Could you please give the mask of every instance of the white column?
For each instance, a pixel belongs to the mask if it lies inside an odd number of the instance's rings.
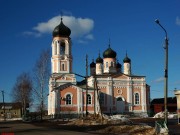
[[[144,93],[143,91],[144,95],[144,111],[147,112],[147,101],[146,97],[147,99],[146,93],[147,95],[146,90],[146,84],[142,84],[144,85],[143,88]]]
[[[57,92],[56,97],[57,100],[56,105],[57,110],[56,114],[60,114],[60,99],[61,101],[60,95],[60,91],[58,90],[57,89],[56,94]]]
[[[56,106],[56,92],[54,90],[52,93],[52,108],[51,106],[52,110],[52,114],[54,115],[55,114]]]
[[[106,111],[110,112],[110,107],[111,109],[111,113],[112,111],[112,105],[113,107],[112,102],[112,82],[111,77],[108,77],[107,83],[108,81],[107,88],[107,95],[108,93],[107,103],[108,105],[107,106],[108,110]]]
[[[77,98],[76,101],[77,99],[76,103],[77,101],[77,111],[78,115],[80,111],[79,112],[80,106],[80,95],[78,87],[77,90],[77,96],[76,94]]]
[[[69,45],[67,40],[65,40],[65,54],[69,55]]]
[[[53,42],[52,41],[52,46],[51,44],[52,50],[52,55],[55,55],[55,51],[54,53],[55,50]]]
[[[54,73],[54,62],[52,57],[51,60],[51,72]]]
[[[61,54],[60,53],[60,44],[59,42],[58,44],[59,40],[56,45],[57,45],[57,55]]]
[[[55,72],[60,73],[60,68],[61,64],[60,66],[60,60],[58,58],[57,65],[57,69],[56,67],[57,71]]]
[[[141,85],[141,99],[142,111],[145,112],[146,110],[146,105],[145,107],[146,103],[146,92],[144,84],[142,87]]]
[[[70,73],[70,64],[68,63],[70,63],[68,58],[67,63],[67,72]]]

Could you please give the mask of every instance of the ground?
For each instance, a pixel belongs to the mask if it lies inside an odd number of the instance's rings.
[[[75,120],[71,121],[65,120],[66,121],[60,120],[55,120],[39,122],[31,122],[25,123],[20,121],[8,122],[0,122],[0,133],[4,133],[11,132],[17,135],[25,134],[26,135],[36,134],[47,135],[54,134],[54,135],[58,134],[69,135],[74,134],[72,135],[80,134],[84,135],[99,134],[107,134],[111,135],[112,134],[117,135],[115,134],[128,135],[151,135],[155,134],[155,128],[154,130],[155,121],[160,120],[162,119],[146,118],[134,118],[130,119],[133,123],[118,123],[120,124],[113,123],[105,124],[105,122],[102,124],[98,124],[93,121],[89,121],[88,119],[84,120]],[[169,125],[170,135],[180,135],[180,125],[177,125],[177,121],[175,120],[169,120]]]

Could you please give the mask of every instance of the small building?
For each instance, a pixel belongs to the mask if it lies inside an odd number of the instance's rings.
[[[164,111],[164,98],[155,98],[157,99],[153,99],[151,102],[151,106],[150,106],[152,113],[156,114],[156,113]],[[177,110],[177,101],[176,97],[168,97],[167,100],[167,108],[168,112],[176,112]]]
[[[177,108],[178,120],[178,124],[180,124],[180,90],[175,90],[174,93],[177,99]]]
[[[0,119],[3,119],[4,117],[4,115],[5,115],[5,118],[9,119],[14,118],[19,118],[23,115],[22,114],[21,108],[22,110],[21,103],[19,102],[15,102],[17,103],[0,103]],[[5,112],[5,114],[4,114],[4,110]]]

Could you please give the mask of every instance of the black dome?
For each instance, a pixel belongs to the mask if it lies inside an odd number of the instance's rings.
[[[71,33],[71,31],[68,27],[63,24],[62,17],[61,19],[61,23],[57,26],[55,27],[53,33],[52,32],[53,37],[59,36],[64,37],[69,37]]]
[[[121,68],[123,66],[118,62],[116,66],[116,68]]]
[[[123,61],[125,63],[130,63],[131,61],[130,57],[129,59],[126,52],[126,56]]]
[[[116,58],[116,52],[110,48],[110,44],[108,49],[104,51],[103,56],[105,58]]]
[[[94,63],[94,58],[92,62],[90,65],[91,68],[93,68],[97,65]]]
[[[99,57],[96,59],[96,63],[103,63],[103,59],[100,57],[100,53],[99,52]]]

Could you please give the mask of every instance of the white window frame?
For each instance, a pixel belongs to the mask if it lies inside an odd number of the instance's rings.
[[[135,94],[134,92],[134,105],[140,105],[140,95],[137,91]],[[139,97],[136,96],[137,94],[138,96]],[[137,98],[138,98],[138,99],[137,100]]]
[[[91,94],[87,94],[87,105],[92,105],[92,95]]]
[[[65,99],[65,105],[66,105],[72,105],[72,101],[73,95],[71,93],[67,93],[65,96],[66,101]],[[67,104],[67,96],[70,95],[70,99],[71,103],[69,104],[70,103]]]
[[[106,68],[108,68],[108,62],[106,62]]]

